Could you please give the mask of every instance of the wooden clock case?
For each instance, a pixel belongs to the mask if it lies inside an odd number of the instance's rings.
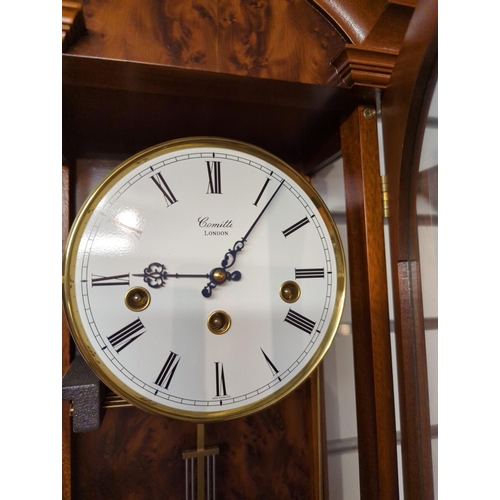
[[[63,241],[75,213],[96,184],[120,162],[139,151],[174,138],[204,135],[226,137],[252,143],[273,153],[307,176],[339,156],[343,157],[346,197],[353,321],[361,496],[367,499],[398,498],[396,438],[390,344],[377,129],[375,110],[389,84],[414,19],[424,24],[437,18],[437,4],[410,0],[363,0],[333,3],[321,0],[250,2],[236,0],[162,1],[119,0],[63,2],[62,114],[63,126]],[[206,426],[205,443],[219,446],[217,498],[315,498],[328,498],[321,368],[298,390],[273,407],[246,418]],[[183,451],[196,447],[196,426],[156,416],[128,406],[106,409],[100,429],[84,433],[72,433],[69,401],[63,402],[63,498],[124,499],[185,498]],[[432,43],[438,27],[431,23],[415,56],[413,82],[433,63]],[[417,442],[418,458],[405,464],[405,479],[428,473],[429,450]],[[395,127],[402,104],[413,100],[411,92],[397,94],[397,80],[391,96],[390,126]],[[63,316],[63,376],[76,354]],[[407,407],[405,434],[427,429],[425,415],[416,422]],[[409,490],[405,487],[406,498],[431,498],[418,483]],[[414,442],[408,438],[403,452],[412,457]],[[393,157],[392,164],[398,179],[402,161]],[[423,401],[425,414],[425,394],[418,392],[412,404]],[[417,382],[405,378],[408,394]],[[399,199],[400,187],[394,183],[392,197]]]

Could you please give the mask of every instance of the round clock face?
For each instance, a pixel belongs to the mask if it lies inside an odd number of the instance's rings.
[[[299,174],[275,157],[253,146],[212,137],[171,141],[142,152],[119,166],[91,195],[77,217],[70,234],[65,261],[64,299],[68,318],[75,341],[88,363],[111,389],[139,408],[171,417],[199,421],[227,419],[245,415],[275,403],[299,385],[319,363],[333,340],[342,313],[345,291],[345,262],[338,231],[320,197]]]

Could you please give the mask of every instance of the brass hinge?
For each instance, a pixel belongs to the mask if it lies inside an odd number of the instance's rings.
[[[383,216],[385,219],[389,218],[389,199],[388,184],[387,175],[382,175],[381,178],[382,203],[383,212]]]

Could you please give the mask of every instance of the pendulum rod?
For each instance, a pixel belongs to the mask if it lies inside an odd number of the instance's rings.
[[[186,500],[216,500],[215,495],[215,457],[219,452],[219,448],[215,447],[205,448],[205,433],[204,424],[197,424],[197,448],[183,453],[183,458],[186,462],[185,468],[186,480]],[[194,475],[194,460],[196,460],[196,481]],[[196,498],[195,495],[195,482],[196,484]]]

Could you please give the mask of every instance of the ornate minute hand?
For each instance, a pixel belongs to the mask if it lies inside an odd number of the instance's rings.
[[[168,273],[164,265],[157,262],[153,262],[147,267],[142,274],[133,274],[133,276],[143,277],[143,280],[152,288],[160,288],[164,286],[168,278],[210,278],[210,274],[194,274]]]
[[[282,180],[277,188],[257,217],[245,235],[233,245],[233,248],[227,251],[221,263],[221,267],[213,269],[210,275],[210,282],[202,289],[202,295],[207,298],[211,296],[213,290],[217,285],[229,280],[230,281],[237,281],[241,278],[241,274],[239,271],[229,272],[225,271],[229,268],[233,266],[236,260],[237,253],[243,249],[248,238],[258,222],[273,200],[285,181]]]

